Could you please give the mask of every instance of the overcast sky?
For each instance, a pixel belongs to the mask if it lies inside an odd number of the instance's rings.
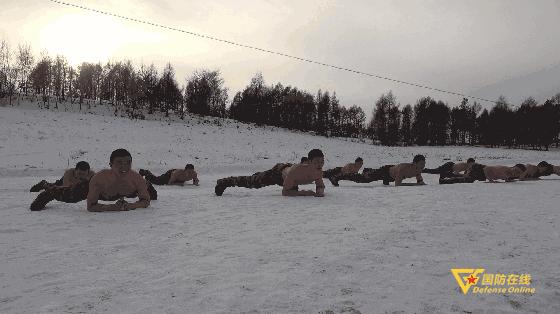
[[[387,0],[383,1],[247,0],[158,0],[80,1],[68,0],[68,2],[142,19],[249,45],[380,75],[464,93],[470,93],[488,85],[542,70],[560,64],[560,1],[425,0],[411,1]],[[401,104],[413,103],[421,96],[432,96],[456,104],[460,99],[435,92],[357,75],[196,37],[63,6],[46,0],[1,0],[0,19],[0,39],[7,39],[12,47],[23,42],[29,43],[37,54],[45,50],[52,54],[63,53],[74,66],[83,61],[91,62],[128,59],[136,63],[155,63],[159,68],[169,61],[175,66],[178,81],[182,84],[193,69],[220,69],[230,90],[230,98],[247,84],[253,75],[260,71],[269,85],[278,82],[303,88],[315,94],[318,89],[336,91],[343,105],[359,104],[369,113],[375,100],[383,93],[392,90]]]

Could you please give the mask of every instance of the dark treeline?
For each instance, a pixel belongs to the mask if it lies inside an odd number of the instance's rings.
[[[475,145],[521,147],[546,150],[552,143],[558,146],[560,129],[560,94],[540,104],[530,97],[516,107],[510,104],[501,96],[490,110],[483,109],[480,104],[464,99],[458,104],[449,104],[427,97],[420,98],[414,105],[401,106],[392,92],[380,96],[375,103],[370,121],[366,125],[366,115],[360,106],[354,105],[349,107],[342,105],[335,92],[319,91],[315,94],[280,83],[267,86],[261,73],[255,75],[244,89],[236,93],[230,103],[227,89],[219,71],[197,70],[185,79],[184,85],[178,83],[173,66],[169,63],[160,71],[153,65],[137,66],[128,61],[102,63],[83,63],[76,67],[70,66],[64,56],[52,57],[45,53],[36,59],[28,45],[19,45],[13,52],[5,41],[0,41],[0,98],[7,98],[11,106],[15,95],[35,95],[41,98],[44,106],[57,108],[60,102],[78,102],[81,110],[84,100],[112,106],[115,114],[125,113],[132,118],[144,118],[144,114],[163,113],[167,116],[175,115],[183,119],[186,113],[235,119],[239,121],[305,131],[312,131],[319,135],[370,138],[376,143],[386,145]]]

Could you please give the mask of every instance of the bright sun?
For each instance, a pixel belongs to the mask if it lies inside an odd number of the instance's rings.
[[[42,30],[40,34],[40,47],[44,48],[51,54],[61,54],[65,56],[70,64],[75,66],[83,62],[107,62],[119,50],[123,50],[128,44],[141,40],[142,35],[129,26],[114,18],[110,17],[91,14],[66,14],[46,25]]]

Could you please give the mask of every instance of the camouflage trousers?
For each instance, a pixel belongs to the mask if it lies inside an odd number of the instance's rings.
[[[335,167],[337,168],[330,169],[323,171],[323,178],[329,178],[338,176],[342,174],[342,167]]]
[[[43,180],[33,186],[30,191],[33,192],[38,192],[42,190],[59,186],[63,186],[63,177],[60,178],[53,183],[48,182],[45,180]]]
[[[432,169],[426,168],[422,170],[422,173],[436,174],[440,174],[441,175],[446,176],[453,173],[453,166],[456,164],[452,162],[448,162],[436,168]]]
[[[365,168],[361,174],[360,173],[344,174],[340,174],[334,178],[338,181],[344,180],[351,181],[358,183],[370,183],[370,182],[382,180],[383,184],[387,185],[395,180],[390,176],[390,169],[394,165],[385,165],[378,169]]]
[[[255,173],[250,176],[245,176],[229,177],[219,180],[220,183],[228,187],[235,187],[233,186],[257,189],[268,186],[275,185],[283,186],[283,180],[282,171],[286,168],[292,166],[292,164],[286,163],[278,163],[272,168],[268,170],[260,172]]]
[[[171,177],[172,171],[173,173],[174,169],[170,169],[172,170],[169,170],[165,173],[159,176],[156,176],[149,172],[144,176],[147,181],[153,184],[158,185],[167,185]]]
[[[468,174],[464,176],[458,175],[450,176],[446,177],[444,176],[440,176],[439,184],[443,184],[470,183],[477,181],[486,181],[486,177],[484,171],[485,165],[477,164],[475,163],[471,168]]]

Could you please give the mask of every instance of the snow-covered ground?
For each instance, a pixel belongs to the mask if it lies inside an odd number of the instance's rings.
[[[560,313],[559,176],[552,176],[537,182],[437,185],[437,176],[425,175],[427,187],[385,187],[381,183],[359,184],[343,181],[338,189],[327,183],[325,198],[288,198],[280,196],[279,186],[253,190],[229,187],[221,198],[212,193],[217,178],[266,170],[277,162],[295,162],[311,148],[321,148],[326,155],[326,169],[363,157],[367,167],[409,161],[417,153],[425,154],[428,166],[474,157],[483,164],[535,163],[544,160],[560,165],[560,153],[465,147],[425,147],[389,148],[295,133],[269,127],[260,128],[223,120],[219,128],[212,119],[187,118],[185,122],[135,121],[111,116],[31,109],[31,103],[16,107],[0,107],[0,313],[219,313],[232,312],[389,313]],[[146,209],[115,213],[88,213],[84,203],[72,204],[53,202],[41,213],[27,210],[35,195],[27,190],[40,179],[57,180],[65,168],[85,159],[97,170],[107,166],[110,152],[122,146],[133,154],[133,168],[145,167],[156,173],[192,162],[198,170],[201,187],[157,187],[160,197]],[[484,268],[491,273],[530,273],[534,295],[521,294],[464,295],[452,276],[450,268]]]

